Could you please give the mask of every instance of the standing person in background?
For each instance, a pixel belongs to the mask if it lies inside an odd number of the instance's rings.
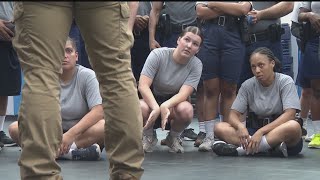
[[[149,26],[149,46],[150,50],[161,47],[161,46],[165,47],[174,48],[177,46],[177,40],[180,34],[186,27],[191,26],[197,26],[195,7],[195,1],[184,2],[159,1],[161,2],[152,2],[152,8],[150,13]],[[161,11],[162,11],[165,6],[165,15],[162,22],[163,30],[162,29],[163,34],[160,35],[162,39],[162,45],[156,39],[156,27],[159,21],[161,15]],[[196,140],[197,136],[194,132],[192,128],[188,128],[183,131],[182,137],[188,137],[189,139]],[[162,141],[163,146],[165,141]]]
[[[282,54],[281,36],[283,33],[281,29],[281,22],[280,18],[292,12],[294,6],[294,2],[280,1],[282,2],[272,1],[252,1],[252,10],[246,15],[250,18],[248,24],[248,39],[244,40],[246,45],[245,60],[243,64],[240,79],[238,83],[238,88],[246,80],[254,76],[250,68],[249,58],[252,52],[259,47],[266,47],[270,49],[275,55],[279,60],[282,64]]]
[[[319,72],[320,67],[319,52],[320,20],[320,2],[315,1],[311,1],[307,2],[303,1],[305,2],[301,2],[300,12],[298,17],[299,23],[304,23],[303,28],[303,39],[305,43],[303,48],[305,49],[304,54],[304,60],[301,68],[303,72],[303,76],[310,81],[310,85],[312,90],[311,112],[312,118],[312,122],[315,132],[314,136],[311,141],[308,145],[309,148],[320,148],[320,70]]]
[[[134,41],[134,45],[131,49],[131,59],[132,57],[131,64],[133,73],[136,80],[138,82],[142,68],[150,52],[149,45],[149,31],[148,27],[149,21],[149,16],[151,9],[151,3],[153,2],[147,1],[141,1],[140,0],[138,9],[133,28]]]
[[[241,40],[239,22],[239,17],[243,16],[249,12],[251,8],[251,4],[248,2],[227,2],[205,1],[203,2],[197,2],[196,10],[198,18],[203,21],[201,26],[204,36],[204,42],[198,54],[203,64],[203,68],[202,77],[204,85],[204,119],[206,136],[202,143],[199,147],[199,151],[210,151],[214,140],[214,133],[213,131],[218,107],[220,107],[220,114],[224,116],[224,121],[227,121],[230,109],[231,106],[236,96],[237,84],[240,74],[240,69],[234,67],[241,67],[244,59],[245,47]],[[219,105],[219,95],[221,100]]]
[[[312,134],[311,132],[307,133],[307,122],[313,122],[311,121],[307,121],[309,112],[311,107],[311,101],[312,91],[310,83],[310,80],[306,79],[304,76],[302,65],[305,60],[304,59],[304,49],[301,49],[302,33],[303,35],[302,27],[302,23],[298,23],[298,16],[300,11],[301,3],[302,2],[294,2],[294,8],[292,12],[291,25],[291,34],[296,37],[296,41],[298,46],[298,54],[299,60],[298,73],[296,79],[296,85],[302,88],[300,99],[301,109],[300,113],[298,114],[299,118],[301,118],[303,122],[302,137],[307,139],[305,139],[305,140],[310,142],[311,136],[312,138]]]
[[[14,47],[18,54],[24,76],[25,82],[22,92],[22,100],[18,117],[20,142],[22,151],[19,161],[21,179],[25,180],[38,179],[62,179],[60,167],[55,158],[61,152],[62,134],[60,104],[60,88],[59,77],[62,72],[62,58],[64,54],[64,47],[74,17],[84,39],[90,62],[99,82],[105,120],[104,132],[106,153],[109,160],[109,174],[111,180],[132,180],[141,179],[143,172],[142,164],[144,157],[142,146],[142,115],[137,94],[136,83],[132,74],[131,65],[130,49],[133,43],[132,26],[129,22],[130,15],[134,19],[136,14],[134,10],[129,11],[129,5],[125,2],[111,1],[109,2],[15,2],[14,20],[16,24],[16,34],[13,40]],[[101,22],[100,18],[107,18]]]
[[[0,82],[1,86],[0,91],[0,151],[4,145],[10,145],[14,144],[13,140],[7,136],[4,130],[4,123],[6,115],[8,102],[8,96],[13,96],[20,95],[21,89],[21,70],[19,61],[15,50],[12,45],[12,39],[15,33],[14,29],[13,18],[13,10],[14,2],[7,2],[1,1],[0,4],[0,58],[1,56],[0,65]]]

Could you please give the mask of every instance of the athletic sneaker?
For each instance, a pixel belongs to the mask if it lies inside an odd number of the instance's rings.
[[[311,141],[308,145],[309,148],[320,148],[320,134],[314,134],[314,136]]]
[[[185,138],[189,138],[187,139],[191,140],[195,141],[197,138],[197,134],[195,133],[193,128],[189,128],[187,129],[183,129],[185,130],[181,133],[181,137],[182,139]]]
[[[8,137],[4,131],[0,131],[0,143],[1,141],[4,145],[5,146],[11,146],[15,144],[17,144],[9,137]]]
[[[281,143],[277,146],[269,150],[268,152],[270,156],[281,157],[288,157],[287,147],[285,143],[286,142],[283,142]]]
[[[150,136],[143,135],[143,137],[142,141],[143,147],[144,152],[148,153],[153,151],[153,147],[157,144],[158,141],[156,132],[154,129],[153,134],[154,135]]]
[[[210,137],[205,137],[202,143],[199,147],[198,151],[202,152],[206,152],[211,151],[213,143],[214,143],[214,136]]]
[[[170,135],[170,133],[168,133],[168,135],[166,137],[165,141],[166,145],[170,148],[169,151],[170,152],[180,153],[184,153],[184,147],[183,149],[180,137],[174,137]]]
[[[313,134],[310,136],[306,135],[305,140],[305,142],[311,142],[312,138],[313,140],[314,134]]]
[[[199,147],[203,142],[204,138],[206,137],[206,133],[201,131],[198,133],[198,134],[194,144],[195,147]]]
[[[237,146],[236,146],[232,144],[227,144],[226,142],[222,141],[215,141],[217,142],[213,143],[212,149],[214,153],[218,155],[219,156],[238,156]]]
[[[98,144],[94,144],[89,147],[85,148],[75,149],[71,151],[72,156],[72,160],[78,160],[91,161],[95,161],[100,159],[101,155],[101,153],[100,148]]]

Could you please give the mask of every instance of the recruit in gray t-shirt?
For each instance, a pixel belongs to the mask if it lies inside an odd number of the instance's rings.
[[[80,65],[76,65],[76,72],[72,80],[69,84],[64,84],[60,81],[61,89],[60,101],[61,105],[61,116],[63,121],[80,120],[96,105],[102,104],[102,99],[100,95],[99,88],[99,84],[96,78],[96,76],[93,70],[84,67]]]
[[[312,12],[319,14],[320,14],[320,2],[314,1],[303,1],[305,2],[301,2],[301,7],[302,7],[311,11]]]
[[[4,20],[9,21],[13,20],[13,3],[15,2],[4,1],[6,2],[2,1],[0,3],[0,19]]]
[[[262,86],[255,77],[253,77],[247,80],[242,84],[237,96],[231,108],[241,113],[245,113],[247,111],[247,107],[249,104],[249,112],[253,112],[260,116],[270,116],[276,114],[281,114],[285,110],[291,108],[301,111],[300,103],[296,88],[294,82],[291,77],[284,74],[279,73],[275,73],[275,79],[272,85],[265,87]]]
[[[202,68],[202,64],[200,60],[195,55],[190,59],[188,63],[184,64],[180,64],[176,63],[173,59],[173,54],[174,48],[161,47],[163,48],[158,48],[153,50],[148,56],[143,68],[141,74],[153,79],[153,84],[152,82],[153,90],[154,94],[157,95],[164,96],[168,95],[177,94],[182,86],[183,85],[188,85],[192,87],[196,90],[201,76]]]

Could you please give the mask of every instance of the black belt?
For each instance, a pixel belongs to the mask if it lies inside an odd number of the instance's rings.
[[[267,31],[264,31],[260,32],[249,34],[249,42],[246,43],[252,44],[250,43],[254,43],[258,41],[263,41],[268,40],[270,36],[269,37],[269,32]]]
[[[197,26],[197,24],[195,21],[194,23],[188,24],[171,24],[171,31],[175,33],[181,33],[186,27],[191,26]]]
[[[219,25],[219,26],[223,26],[230,25],[228,26],[232,25],[235,25],[237,21],[235,17],[227,16],[219,16],[219,17],[212,19],[207,20],[204,22],[206,22]]]
[[[270,123],[279,117],[282,114],[278,115],[274,115],[266,117],[257,116],[257,115],[251,112],[249,112],[248,116],[247,114],[246,124],[247,128],[251,128],[258,129]]]

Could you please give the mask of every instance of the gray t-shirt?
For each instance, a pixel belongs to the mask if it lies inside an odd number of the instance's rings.
[[[161,47],[163,48],[158,48],[153,50],[148,56],[141,73],[142,74],[154,80],[152,84],[153,88],[154,95],[166,96],[167,95],[177,94],[182,86],[183,85],[187,85],[192,86],[196,91],[201,75],[202,69],[202,65],[201,60],[194,56],[185,64],[180,64],[176,63],[173,59],[173,54],[174,48]]]
[[[165,1],[166,7],[165,6],[165,11],[168,15],[169,13],[170,19],[172,24],[190,24],[196,21],[197,16],[196,14],[195,5],[196,1],[183,1],[179,2],[169,1]]]
[[[0,19],[4,20],[9,21],[13,20],[13,6],[14,2],[6,1],[1,1],[0,4]]]
[[[267,29],[269,25],[277,23],[281,23],[280,17],[275,19],[270,19],[266,20],[266,19],[258,21],[257,23],[249,26],[249,32],[253,33],[263,31]],[[257,10],[261,10],[266,9],[273,6],[274,5],[278,3],[277,1],[252,1],[252,3],[253,9]]]
[[[281,114],[285,110],[291,108],[301,111],[300,103],[296,88],[293,80],[290,76],[283,74],[279,73],[275,73],[275,79],[272,85],[268,87],[263,87],[258,81],[255,76],[247,80],[242,84],[237,96],[231,108],[241,113],[245,113],[247,111],[247,107],[249,104],[249,112],[253,112],[260,116],[270,116],[276,114]]]
[[[151,2],[149,1],[139,1],[139,6],[137,11],[137,15],[141,15],[142,16],[147,15],[149,16],[151,9]]]
[[[96,105],[102,104],[102,99],[100,95],[99,88],[99,84],[96,78],[96,76],[93,70],[84,67],[80,65],[76,65],[76,72],[71,82],[67,84],[60,82],[61,88],[60,102],[61,104],[61,116],[63,121],[80,120]]]

